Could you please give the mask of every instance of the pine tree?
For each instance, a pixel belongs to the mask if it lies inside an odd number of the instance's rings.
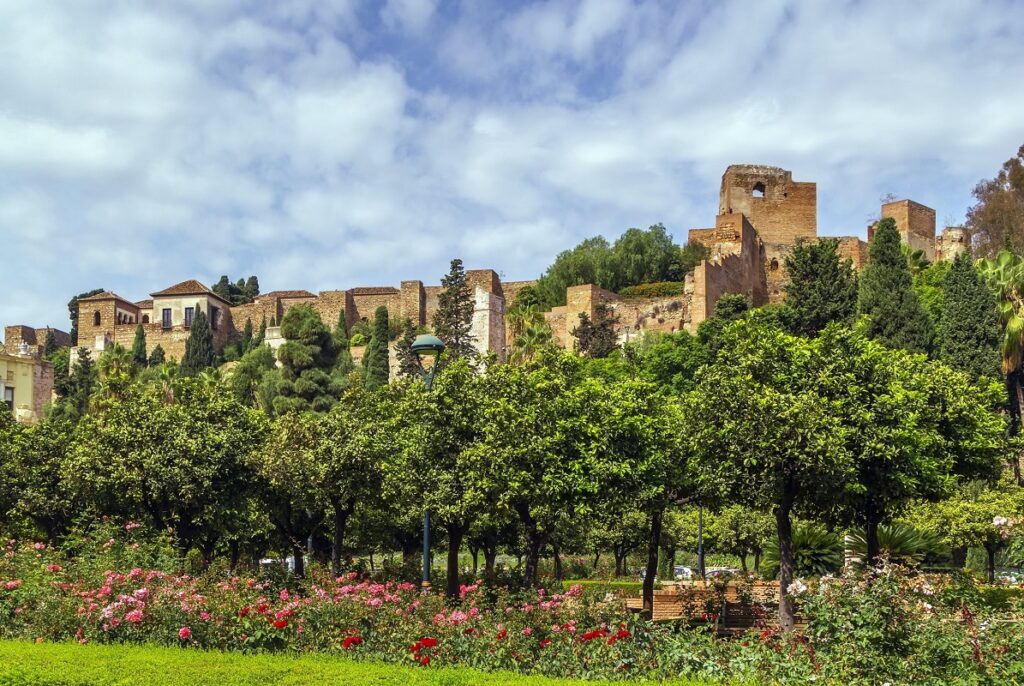
[[[161,345],[158,343],[150,354],[148,366],[153,367],[157,367],[163,364],[166,360],[165,352]]]
[[[362,359],[366,384],[368,388],[376,388],[387,384],[390,375],[389,352],[389,315],[386,307],[381,306],[376,309],[373,324],[373,334]]]
[[[477,354],[470,331],[474,305],[473,297],[471,293],[461,259],[451,260],[450,271],[441,281],[442,290],[438,297],[438,305],[432,321],[435,334],[446,346],[444,358],[448,360],[467,358],[471,359]]]
[[[885,217],[879,223],[869,247],[869,259],[859,281],[858,308],[860,314],[869,316],[867,332],[869,336],[892,348],[901,348],[914,352],[929,352],[932,346],[934,335],[932,324],[926,312],[919,302],[912,288],[912,278],[905,258],[900,249],[900,239],[895,220]]]
[[[851,322],[856,313],[857,303],[857,283],[851,260],[840,261],[838,251],[839,239],[823,238],[814,243],[799,242],[785,259],[785,265],[791,281],[786,288],[785,306],[791,331],[799,335],[816,336],[831,321]]]
[[[191,326],[189,337],[186,341],[184,354],[181,363],[181,375],[185,377],[197,376],[200,372],[212,366],[215,358],[215,353],[213,337],[206,314],[197,306]]]
[[[251,275],[245,283],[243,290],[243,293],[248,302],[252,302],[260,293],[259,283],[256,275]]]
[[[346,376],[354,370],[355,366],[349,347],[349,334],[345,309],[341,308],[336,326],[333,333],[333,337],[338,351],[338,357],[335,369],[335,374],[342,377]]]
[[[146,368],[148,359],[147,355],[145,331],[142,324],[138,324],[135,331],[135,335],[131,352],[133,361],[138,368]]]
[[[571,333],[576,339],[575,349],[582,355],[593,358],[605,358],[618,347],[616,328],[619,320],[612,313],[611,309],[604,303],[599,303],[595,308],[595,313],[593,321],[586,312],[580,313],[578,326],[573,329]]]
[[[231,284],[227,275],[222,275],[217,283],[213,287],[211,290],[217,295],[227,302],[231,303]]]
[[[253,325],[251,319],[247,317],[243,330],[240,343],[240,356],[243,355],[253,347]]]
[[[962,370],[974,379],[984,376],[998,378],[1000,373],[1000,360],[999,347],[1001,338],[995,298],[974,267],[968,253],[958,254],[943,283],[943,302],[938,327],[939,358],[948,365]]]
[[[416,335],[415,328],[410,318],[405,318],[403,325],[402,334],[400,338],[396,343],[395,347],[398,365],[398,376],[408,378],[417,378],[420,373],[420,367],[416,356],[412,350],[412,345],[415,340]]]
[[[51,360],[54,354],[57,352],[58,348],[54,334],[51,329],[47,329],[42,354],[44,359]]]

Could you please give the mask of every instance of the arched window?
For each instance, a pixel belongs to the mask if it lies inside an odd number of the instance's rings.
[[[94,326],[99,326],[101,322],[101,315],[100,311],[96,310],[93,317]]]
[[[142,318],[142,323],[146,324],[150,323],[150,320],[149,315],[143,315]]]
[[[779,262],[777,258],[772,258],[769,265],[770,271],[774,272],[778,270],[779,268]]]
[[[752,192],[752,196],[755,198],[765,198],[765,185],[761,182],[757,182],[753,187]]]

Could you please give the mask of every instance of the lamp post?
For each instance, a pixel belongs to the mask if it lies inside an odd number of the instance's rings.
[[[438,365],[438,361],[445,348],[443,342],[434,335],[421,335],[416,337],[410,348],[416,357],[419,371],[428,392],[432,389],[432,385]],[[431,587],[430,577],[431,566],[430,561],[430,517],[429,510],[425,510],[423,518],[423,551],[422,574],[422,588],[425,593]],[[424,360],[433,360],[428,369],[424,364]]]
[[[706,581],[705,570],[705,563],[703,543],[703,508],[702,503],[699,503],[698,536],[697,554],[698,558],[698,571],[701,579]]]

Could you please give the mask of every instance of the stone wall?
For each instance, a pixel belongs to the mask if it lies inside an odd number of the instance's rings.
[[[846,259],[850,259],[854,270],[859,272],[867,263],[868,255],[868,243],[856,237],[845,236],[839,238],[838,252],[841,261]]]
[[[401,281],[400,292],[400,315],[403,321],[408,318],[416,327],[423,326],[426,322],[426,299],[425,292],[422,282],[417,280]]]
[[[969,250],[969,233],[965,227],[946,227],[941,234],[936,243],[936,253],[935,258],[937,261],[944,260],[951,261],[958,255]]]
[[[354,288],[347,292],[350,293],[353,313],[346,316],[353,322],[361,320],[372,322],[377,308],[383,306],[388,310],[389,319],[399,320],[401,316],[401,295],[398,289],[391,287]]]
[[[474,297],[474,310],[471,323],[470,333],[475,348],[480,355],[485,355],[490,351],[494,351],[502,362],[506,356],[505,303],[501,296],[487,290],[478,283],[473,289]]]
[[[701,262],[695,269],[693,275],[693,294],[690,306],[688,328],[692,334],[700,323],[713,314],[714,307],[720,297],[727,293],[744,294],[756,305],[765,303],[767,299],[766,287],[762,270],[763,256],[759,239],[750,223],[740,214],[719,215],[716,221],[716,235],[726,241],[715,246],[721,249],[715,250],[710,258]],[[738,246],[737,250],[730,250],[731,246]]]

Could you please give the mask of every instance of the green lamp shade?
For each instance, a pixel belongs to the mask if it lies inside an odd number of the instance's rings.
[[[441,340],[435,336],[429,335],[418,335],[411,346],[411,350],[418,356],[429,356],[440,355],[446,347]]]

